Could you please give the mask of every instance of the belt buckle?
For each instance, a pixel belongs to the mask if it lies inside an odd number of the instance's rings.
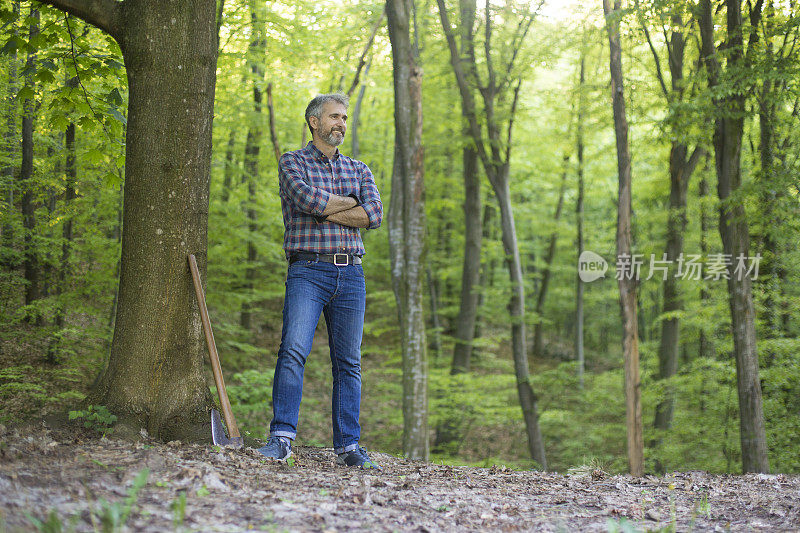
[[[333,261],[335,266],[347,266],[349,263],[349,258],[348,254],[342,253],[336,253],[334,254],[333,255]],[[344,262],[339,263],[338,257],[341,257],[340,256],[344,258],[343,260]]]

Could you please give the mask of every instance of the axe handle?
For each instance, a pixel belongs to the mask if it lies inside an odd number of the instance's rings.
[[[241,437],[235,421],[227,393],[211,326],[196,260],[194,254],[189,254],[188,259],[189,265],[191,272],[207,346],[215,384],[218,392],[222,413],[231,439]]]

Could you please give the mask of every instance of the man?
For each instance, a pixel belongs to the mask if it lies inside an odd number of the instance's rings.
[[[362,338],[366,293],[361,258],[365,252],[359,228],[378,228],[382,219],[382,203],[370,169],[362,162],[345,157],[337,150],[345,138],[348,98],[340,93],[315,96],[306,109],[305,118],[312,134],[312,141],[303,149],[283,154],[279,163],[279,184],[285,230],[284,247],[289,264],[284,304],[282,337],[273,381],[273,416],[268,443],[258,451],[269,458],[286,459],[291,455],[291,442],[295,439],[302,393],[304,365],[311,348],[315,330],[320,314],[324,314],[328,333],[333,376],[332,409],[333,442],[338,464],[367,468],[378,468],[359,444],[360,433],[361,365],[360,347]]]

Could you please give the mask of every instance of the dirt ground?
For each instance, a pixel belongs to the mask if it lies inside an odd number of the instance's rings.
[[[487,469],[427,464],[371,451],[373,458],[385,468],[379,473],[336,466],[331,448],[295,448],[295,460],[290,464],[267,461],[251,448],[233,450],[175,442],[163,444],[145,439],[137,443],[94,437],[88,432],[51,431],[43,426],[21,429],[0,428],[0,531],[63,531],[333,531],[451,531],[520,530],[553,531],[751,530],[800,531],[800,476],[768,475],[720,476],[699,472],[678,472],[662,477],[613,476],[598,470],[572,475],[495,468]]]

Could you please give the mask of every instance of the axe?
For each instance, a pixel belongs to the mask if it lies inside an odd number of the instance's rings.
[[[226,436],[219,412],[215,409],[211,410],[212,438],[214,445],[237,447],[243,446],[243,439],[240,435],[230,404],[223,379],[221,368],[203,292],[198,268],[194,254],[189,254],[188,260],[199,308],[214,379],[218,393],[220,404],[228,431],[229,436]]]

